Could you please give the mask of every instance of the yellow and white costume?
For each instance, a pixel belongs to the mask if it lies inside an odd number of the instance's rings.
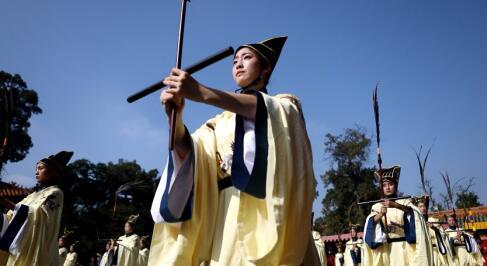
[[[76,252],[69,252],[67,255],[66,259],[63,265],[64,266],[76,266],[77,264],[77,260],[78,256]]]
[[[356,240],[351,239],[347,241],[344,254],[345,266],[355,266],[360,265],[362,264],[358,261],[361,261],[361,252],[363,247],[363,243],[362,239],[357,238]],[[354,245],[356,246],[356,250],[353,250]]]
[[[448,236],[444,230],[441,226],[437,226],[433,224],[433,228],[430,227],[428,228],[431,239],[433,255],[433,261],[434,265],[454,265],[454,260],[452,248],[449,242]],[[439,220],[433,217],[428,217],[428,222],[438,222]]]
[[[335,256],[335,266],[344,266],[345,264],[345,257],[343,253],[336,253]]]
[[[1,230],[0,245],[0,265],[59,265],[59,256],[58,237],[61,217],[63,206],[63,192],[56,186],[49,186],[37,192],[33,192],[17,204],[14,210],[3,215]]]
[[[483,257],[481,253],[478,245],[473,236],[464,232],[462,228],[460,228],[453,230],[448,228],[446,231],[450,239],[451,243],[453,243],[455,253],[454,258],[454,265],[461,266],[466,266],[483,265]],[[459,241],[456,237],[458,232],[463,232],[463,234]]]
[[[117,266],[133,266],[137,265],[138,258],[139,254],[138,242],[139,236],[136,234],[132,234],[128,236],[124,235],[119,237],[117,243],[118,243],[117,250],[118,255],[117,256]]]
[[[138,265],[141,266],[147,266],[148,264],[149,253],[149,249],[147,248],[143,248],[145,249],[139,250]]]
[[[68,251],[66,247],[62,247],[60,248],[59,249],[59,265],[63,265],[66,259]]]
[[[367,218],[364,230],[364,241],[367,243],[363,247],[362,265],[392,265],[396,266],[407,265],[433,265],[432,245],[431,240],[427,226],[419,210],[413,205],[409,199],[402,199],[395,202],[411,208],[410,213],[405,213],[401,210],[393,208],[387,208],[387,220],[389,228],[388,239],[386,236],[384,228],[384,216],[379,224],[374,224],[374,216],[380,212],[382,206],[380,202],[373,205],[371,213]]]
[[[325,266],[326,266],[327,263],[325,249],[324,243],[319,232],[315,231],[312,231],[312,234],[315,246],[319,257],[320,265]]]
[[[311,210],[315,192],[315,180],[312,165],[311,149],[298,99],[291,95],[269,96],[258,91],[256,121],[251,121],[227,111],[208,121],[191,136],[192,151],[187,158],[178,158],[176,154],[171,154],[155,195],[151,211],[155,223],[148,265],[298,265],[303,262],[307,248],[315,248],[310,234],[311,230]]]
[[[100,266],[106,266],[106,264],[108,260],[109,253],[107,250],[102,256],[101,260],[100,261]]]

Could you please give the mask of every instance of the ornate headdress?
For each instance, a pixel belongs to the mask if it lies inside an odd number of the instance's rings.
[[[137,215],[130,215],[130,216],[127,220],[126,222],[130,224],[135,226],[139,218],[139,214],[135,214]]]
[[[397,165],[389,168],[383,168],[381,174],[382,172],[382,182],[387,181],[391,181],[398,185],[399,182],[401,167]],[[379,175],[378,171],[375,171],[374,173],[376,178],[379,179]]]

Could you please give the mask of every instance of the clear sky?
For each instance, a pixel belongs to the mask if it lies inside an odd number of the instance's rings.
[[[487,141],[487,1],[414,0],[406,1],[354,1],[194,0],[188,4],[183,65],[188,65],[224,47],[259,41],[276,35],[289,35],[288,40],[269,86],[269,93],[289,92],[299,96],[302,101],[314,155],[314,168],[317,179],[330,166],[323,152],[324,134],[329,133],[337,134],[357,124],[365,127],[372,138],[374,125],[371,95],[376,82],[380,81],[383,165],[400,164],[403,168],[399,188],[407,194],[420,194],[418,165],[412,149],[435,142],[425,174],[434,182],[436,196],[445,189],[439,173],[447,170],[454,180],[464,177],[477,177],[474,189],[483,203],[487,203],[487,178],[485,173]],[[74,159],[86,158],[94,162],[116,161],[120,158],[137,161],[146,169],[162,169],[167,153],[167,124],[156,93],[132,105],[125,102],[127,96],[165,76],[175,62],[180,1],[121,1],[107,0],[63,1],[59,0],[33,1],[3,1],[0,19],[0,69],[12,73],[19,73],[30,87],[38,92],[43,114],[34,117],[29,132],[33,138],[34,146],[24,161],[8,165],[2,180],[33,186],[36,160],[63,149],[75,150]],[[193,75],[201,82],[209,86],[233,91],[236,87],[231,77],[231,60],[227,59]],[[189,101],[184,117],[191,131],[220,110]],[[320,197],[314,205],[315,212],[320,212],[324,188],[319,180]],[[370,165],[376,158],[371,154]]]

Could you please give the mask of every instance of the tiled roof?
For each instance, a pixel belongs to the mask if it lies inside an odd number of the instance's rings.
[[[21,196],[25,196],[31,193],[32,191],[28,189],[18,185],[14,183],[14,184],[2,182],[0,180],[0,195],[7,197]]]
[[[337,242],[338,240],[339,235],[340,237],[340,239],[344,242],[348,241],[351,238],[349,233],[346,234],[336,235],[322,236],[321,239],[325,242]],[[357,235],[358,238],[363,238],[363,232],[358,232]]]

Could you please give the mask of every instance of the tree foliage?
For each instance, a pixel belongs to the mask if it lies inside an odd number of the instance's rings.
[[[34,114],[39,114],[43,112],[38,105],[38,97],[36,91],[28,88],[26,83],[19,74],[12,75],[4,71],[0,71],[0,140],[3,142],[6,136],[8,136],[8,144],[4,146],[0,142],[0,175],[4,165],[8,162],[18,162],[25,158],[29,150],[33,145],[31,138],[28,133],[28,129],[30,126],[29,118]]]
[[[125,222],[131,214],[139,214],[140,217],[136,227],[136,233],[140,236],[152,234],[153,224],[150,214],[150,209],[157,182],[158,170],[145,171],[134,161],[120,160],[116,163],[93,163],[85,159],[81,159],[69,164],[69,173],[63,180],[60,186],[64,193],[64,206],[62,218],[61,232],[66,228],[74,233],[71,237],[70,242],[77,241],[82,244],[79,253],[85,258],[97,251],[103,251],[107,239],[116,238],[122,235]],[[136,180],[140,182],[137,186],[130,187],[117,195],[117,208],[115,214],[113,210],[117,190],[120,186]]]
[[[348,229],[349,223],[356,223],[363,224],[367,215],[370,210],[370,206],[358,206],[356,202],[378,199],[381,197],[377,187],[377,182],[374,177],[375,168],[370,168],[365,166],[369,159],[371,140],[368,138],[364,129],[358,127],[346,129],[343,134],[336,135],[328,134],[325,137],[325,154],[329,155],[331,162],[331,168],[321,176],[326,191],[326,195],[322,201],[323,205],[322,213],[324,216],[321,227],[324,234],[336,234]]]
[[[457,193],[457,199],[455,203],[456,207],[456,208],[460,208],[467,209],[468,208],[481,206],[478,195],[471,191],[462,191]]]

